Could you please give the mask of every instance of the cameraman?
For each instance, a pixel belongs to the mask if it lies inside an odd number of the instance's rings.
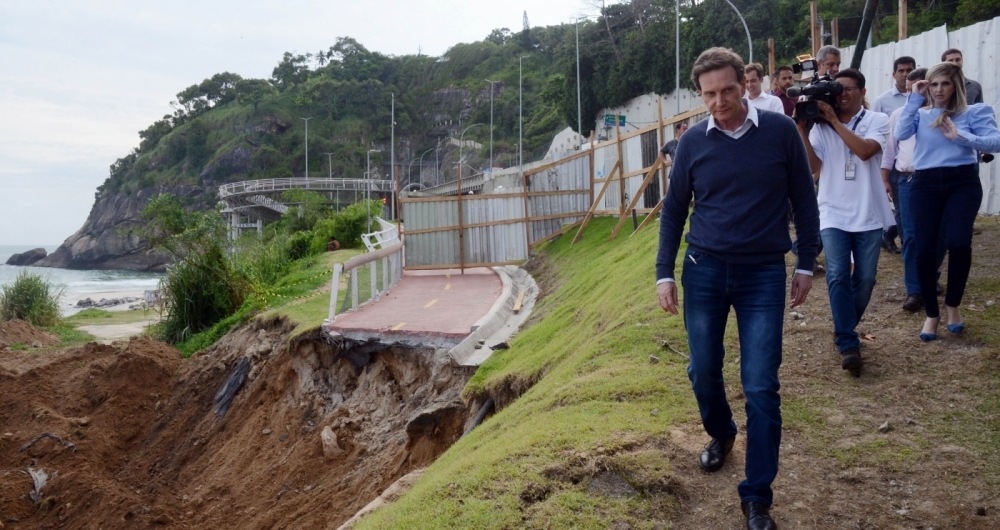
[[[886,144],[888,135],[888,116],[864,109],[865,77],[856,69],[845,69],[832,76],[842,87],[842,92],[834,98],[837,108],[817,99],[820,115],[824,122],[811,125],[807,120],[798,120],[797,125],[806,148],[812,172],[819,177],[818,196],[822,242],[826,252],[827,283],[834,324],[835,342],[842,356],[842,368],[859,378],[862,365],[859,340],[856,328],[870,300],[875,282],[883,229],[894,224],[893,214],[880,175],[881,153]],[[855,267],[852,273],[852,253]]]

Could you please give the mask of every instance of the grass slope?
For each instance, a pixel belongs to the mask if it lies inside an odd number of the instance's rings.
[[[628,523],[631,528],[653,528],[652,520],[665,520],[675,502],[670,494],[671,466],[664,452],[648,448],[678,421],[694,421],[698,415],[686,374],[686,359],[662,347],[665,341],[681,352],[687,349],[681,318],[667,318],[657,304],[654,287],[655,229],[647,229],[630,239],[626,232],[613,242],[606,241],[615,219],[597,218],[588,227],[582,242],[570,247],[571,235],[561,237],[542,250],[543,271],[533,273],[554,283],[541,285],[546,296],[535,309],[531,326],[512,340],[512,349],[496,352],[477,372],[465,390],[467,397],[491,395],[501,400],[531,386],[522,396],[454,445],[428,471],[410,493],[392,505],[364,519],[358,528],[607,528],[613,520]],[[621,497],[588,494],[588,485],[579,479],[590,468],[612,469],[641,493],[637,496]],[[649,355],[659,356],[663,361],[652,364]]]

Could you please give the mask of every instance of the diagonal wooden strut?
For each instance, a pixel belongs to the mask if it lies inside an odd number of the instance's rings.
[[[634,209],[640,199],[642,199],[646,188],[658,171],[663,163],[659,155],[654,163],[651,167],[638,189],[635,193],[620,219],[610,235],[609,240],[614,240],[628,218],[629,213]]]
[[[580,239],[587,224],[592,218],[597,207],[611,182],[615,180],[616,173],[621,174],[621,167],[622,169],[621,158],[616,163],[608,177],[605,181],[599,193],[595,198],[589,210],[583,220],[571,244],[571,246],[576,244]]]

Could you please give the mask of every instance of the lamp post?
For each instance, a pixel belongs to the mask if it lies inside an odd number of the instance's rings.
[[[309,177],[308,162],[308,120],[312,119],[312,117],[307,118],[301,118],[305,123],[305,178],[308,179]]]
[[[418,179],[420,176],[420,170],[422,167],[422,159],[424,155],[436,148],[430,148],[422,153],[419,158],[418,170]],[[414,160],[418,160],[417,158],[413,160],[412,159],[408,169],[407,187],[411,182],[410,169],[412,168],[412,164]]]
[[[576,71],[577,79],[576,86],[577,90],[578,122],[578,127],[577,131],[579,140],[578,145],[578,151],[583,142],[582,133],[582,121],[581,90],[580,62],[579,47],[579,21],[584,19],[587,17],[580,17],[575,20],[576,40]]]
[[[746,22],[739,10],[736,7],[730,0],[725,0],[732,8],[740,19],[742,23],[746,33],[748,39],[749,55],[749,60],[747,64],[753,63],[753,51],[752,42],[749,30]]]
[[[332,156],[334,153],[327,152],[329,153],[324,153],[328,155],[328,178],[332,179]]]
[[[521,56],[519,59],[519,139],[518,146],[519,174],[523,181],[523,93],[522,84],[523,74],[522,60],[528,56]]]
[[[460,184],[461,176],[462,152],[464,145],[463,141],[465,132],[475,127],[483,125],[482,123],[478,123],[465,128],[462,132],[460,136],[460,149],[458,163],[458,181]],[[461,190],[458,190],[458,193],[461,194]]]
[[[680,39],[679,35],[680,29],[680,15],[679,4],[680,0],[675,0],[675,82],[675,88],[676,114],[680,115],[680,96],[679,92],[680,86],[680,56],[679,52],[680,48]]]
[[[491,177],[492,177],[493,161],[493,130],[494,132],[493,123],[493,86],[495,82],[488,79],[484,80],[490,83],[490,166],[489,164]]]
[[[367,220],[367,232],[370,233],[371,231],[371,213],[370,208],[371,204],[370,197],[371,186],[372,182],[370,164],[370,154],[373,152],[380,153],[381,151],[377,149],[369,149],[367,153],[367,175],[368,181],[367,190],[367,196],[366,200],[368,213]]]

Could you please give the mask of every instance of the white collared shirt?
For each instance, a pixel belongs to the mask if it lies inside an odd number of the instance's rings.
[[[900,92],[894,83],[890,89],[876,98],[872,106],[872,110],[888,115],[905,104],[908,96],[908,92]]]
[[[755,108],[749,104],[745,97],[741,102],[748,112],[745,121],[734,131],[728,131],[719,127],[716,123],[713,116],[709,115],[706,131],[706,137],[712,129],[717,129],[721,132],[734,139],[738,139],[750,130],[751,126],[758,127],[758,114]]]
[[[894,131],[897,123],[902,112],[902,107],[892,112],[889,121],[889,139],[883,155],[882,165],[882,169],[895,169],[902,173],[912,173],[916,170],[913,165],[913,160],[916,144],[916,136],[914,136],[902,141],[897,140],[894,135]]]
[[[747,94],[747,100],[750,105],[763,110],[767,110],[784,114],[784,105],[778,97],[762,92],[755,100],[750,98],[749,94]]]
[[[882,151],[864,162],[854,154],[830,124],[815,124],[808,137],[817,157],[822,161],[817,200],[819,204],[821,229],[834,228],[849,232],[861,232],[889,227],[895,224],[889,200],[882,183],[880,170]],[[888,117],[881,113],[863,109],[844,126],[863,139],[877,141],[884,151],[888,141]],[[850,179],[847,174],[849,165],[854,168],[854,176]]]

